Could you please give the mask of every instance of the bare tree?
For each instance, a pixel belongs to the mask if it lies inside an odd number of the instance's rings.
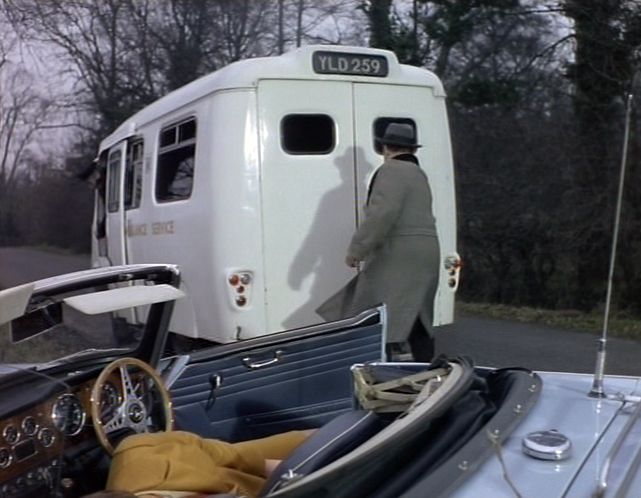
[[[33,142],[38,132],[46,128],[52,127],[50,121],[54,108],[54,104],[37,94],[29,83],[31,79],[28,73],[18,69],[3,77],[3,90],[0,96],[0,199],[13,185],[23,156],[27,149]]]
[[[362,0],[319,0],[314,2],[303,0],[281,0],[278,7],[283,9],[277,13],[277,17],[279,30],[277,34],[276,42],[277,52],[281,53],[289,49],[306,44],[339,44],[366,45],[366,32],[361,28],[367,19],[361,8]]]
[[[51,122],[56,107],[51,101],[44,98],[33,88],[31,75],[21,68],[15,68],[6,57],[0,69],[0,156],[0,243],[9,243],[18,232],[18,225],[15,217],[19,201],[16,188],[21,178],[28,174],[24,167],[26,159],[33,153],[37,140],[43,130],[55,126]]]
[[[370,41],[370,46],[378,48],[389,49],[395,48],[394,37],[392,26],[392,0],[370,0],[362,3],[361,7],[367,15],[369,19]]]
[[[5,0],[2,7],[14,26],[24,38],[50,44],[57,48],[60,59],[66,65],[69,76],[77,80],[74,97],[78,107],[101,118],[96,129],[97,137],[114,128],[135,111],[173,89],[183,85],[201,75],[232,61],[264,53],[273,9],[267,0],[242,1],[214,0],[205,2],[197,0],[52,0],[45,2],[37,0]]]
[[[122,34],[130,18],[126,14],[124,0],[53,0],[45,2],[30,0],[5,0],[4,7],[14,25],[25,38],[53,44],[66,67],[66,73],[80,82],[75,88],[75,98],[77,105],[86,111],[103,118],[101,129],[111,129],[128,115],[132,104],[144,98],[146,94],[137,77],[132,80],[132,66],[138,66],[139,62],[135,55],[135,50]]]

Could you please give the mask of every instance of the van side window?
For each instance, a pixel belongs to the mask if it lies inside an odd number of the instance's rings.
[[[330,153],[335,148],[335,128],[333,119],[330,116],[322,114],[291,114],[284,117],[281,122],[281,146],[286,153],[294,155],[321,155]]]
[[[140,207],[142,186],[142,174],[143,154],[144,148],[142,139],[136,139],[129,143],[127,149],[127,154],[125,166],[124,191],[124,201],[125,209],[135,209]]]
[[[155,192],[156,199],[161,202],[168,202],[186,199],[192,195],[196,144],[196,122],[195,118],[190,119],[167,127],[161,130],[157,166]]]
[[[107,208],[108,212],[116,212],[119,208],[120,186],[121,150],[116,150],[109,155],[107,167],[107,176],[108,180],[107,189]]]
[[[408,124],[412,126],[415,137],[416,135],[416,126],[415,121],[409,118],[391,117],[383,117],[375,120],[373,126],[373,135],[372,139],[373,143],[375,149],[378,154],[382,154],[382,147],[380,143],[379,144],[375,137],[382,137],[388,125],[392,123]]]
[[[97,166],[98,172],[95,188],[96,193],[95,202],[95,219],[96,221],[95,234],[97,241],[98,256],[107,257],[106,219],[106,186],[107,156],[107,150],[100,153]]]

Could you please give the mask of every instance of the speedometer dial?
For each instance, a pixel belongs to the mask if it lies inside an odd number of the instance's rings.
[[[53,406],[52,411],[52,419],[55,427],[67,436],[72,436],[78,434],[82,429],[84,425],[86,417],[86,413],[79,399],[74,394],[65,394],[58,397]]]

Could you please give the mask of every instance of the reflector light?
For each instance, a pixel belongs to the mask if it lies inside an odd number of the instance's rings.
[[[251,269],[237,267],[228,269],[226,275],[231,306],[238,311],[242,308],[243,312],[251,308],[252,304],[252,291],[254,275]]]
[[[461,259],[455,256],[449,256],[445,259],[444,266],[446,270],[459,270],[463,265],[463,263]]]

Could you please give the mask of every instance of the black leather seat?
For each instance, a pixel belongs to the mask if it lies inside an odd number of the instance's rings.
[[[263,497],[287,484],[291,480],[307,475],[316,470],[321,468],[348,453],[377,433],[387,424],[374,412],[362,410],[356,410],[342,414],[320,428],[276,467],[268,479],[259,497]]]

